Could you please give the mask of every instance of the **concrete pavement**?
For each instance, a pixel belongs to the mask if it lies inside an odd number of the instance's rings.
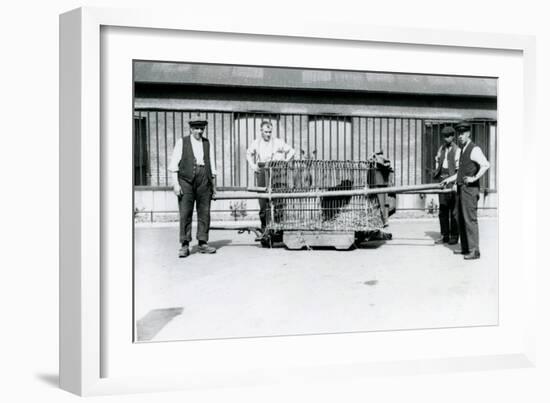
[[[234,231],[212,231],[210,244],[219,248],[214,256],[195,253],[196,241],[192,245],[192,254],[186,259],[177,259],[177,226],[171,224],[159,225],[137,225],[135,233],[135,312],[138,341],[160,341],[348,332],[382,330],[494,325],[498,324],[498,222],[496,218],[480,219],[480,244],[482,259],[474,261],[464,261],[460,255],[453,255],[449,246],[434,245],[433,240],[440,236],[437,219],[392,221],[388,230],[393,233],[393,241],[368,243],[352,251],[338,251],[331,249],[292,251],[282,247],[270,249],[261,248],[252,234],[238,234]]]

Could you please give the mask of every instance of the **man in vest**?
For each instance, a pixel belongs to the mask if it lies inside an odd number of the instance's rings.
[[[215,182],[216,172],[212,148],[208,140],[202,137],[208,122],[198,113],[188,121],[191,134],[177,140],[173,151],[169,169],[172,173],[173,190],[178,199],[180,217],[179,234],[179,239],[181,246],[178,252],[178,257],[183,258],[189,255],[189,244],[191,240],[193,208],[196,201],[197,225],[198,252],[210,254],[216,252],[215,248],[207,244],[210,224],[210,207],[211,201],[215,196],[216,186]]]
[[[461,248],[453,253],[464,255],[465,260],[480,259],[479,238],[479,233],[477,217],[477,206],[479,198],[480,188],[479,180],[485,173],[489,169],[490,165],[480,148],[471,141],[471,132],[470,126],[467,122],[462,122],[457,125],[458,139],[461,151],[459,162],[458,173],[442,181],[442,185],[446,185],[455,181],[457,186],[457,201],[456,205],[459,228]]]
[[[260,125],[261,136],[255,139],[250,145],[247,150],[247,161],[255,173],[257,186],[263,187],[267,185],[266,182],[264,166],[267,161],[278,161],[283,160],[288,161],[294,158],[295,150],[291,147],[282,139],[272,137],[272,133],[273,127],[270,121],[264,120]],[[266,199],[259,199],[259,203],[260,209],[259,214],[262,232],[265,231],[267,216],[266,218],[268,202]]]
[[[453,127],[447,126],[440,131],[444,141],[438,151],[435,159],[436,165],[434,179],[440,180],[444,180],[455,174],[459,164],[459,159],[460,153],[458,147],[454,141],[455,131]],[[447,243],[453,245],[458,243],[458,225],[455,212],[456,196],[456,192],[439,193],[439,215],[441,238],[434,243],[441,244]]]

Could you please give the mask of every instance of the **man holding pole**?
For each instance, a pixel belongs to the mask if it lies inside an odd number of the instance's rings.
[[[466,122],[461,122],[456,127],[460,149],[460,154],[459,165],[457,173],[443,180],[440,184],[443,186],[456,181],[457,189],[457,201],[456,205],[459,228],[461,248],[453,253],[464,255],[465,260],[480,259],[479,238],[479,231],[477,217],[477,207],[480,191],[480,185],[479,180],[485,173],[489,169],[490,165],[479,146],[475,145],[471,140],[471,126]]]
[[[459,165],[460,150],[454,141],[455,129],[448,125],[441,130],[441,135],[443,138],[443,143],[439,149],[436,156],[436,167],[434,179],[440,180],[444,180],[456,173]],[[439,215],[441,238],[434,243],[441,244],[447,243],[451,245],[457,244],[459,235],[458,230],[458,226],[455,208],[456,200],[456,193],[450,190],[446,193],[439,193]]]
[[[260,127],[261,132],[261,136],[257,138],[251,143],[246,152],[248,163],[255,173],[256,179],[256,186],[263,187],[267,186],[264,166],[267,161],[279,161],[283,160],[288,161],[294,158],[295,150],[291,147],[282,139],[272,137],[273,124],[269,121],[263,120]],[[262,232],[265,231],[267,220],[266,216],[268,203],[268,199],[259,199],[261,228]]]

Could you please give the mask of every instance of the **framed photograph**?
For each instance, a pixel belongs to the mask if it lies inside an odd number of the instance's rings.
[[[307,20],[284,25],[236,20],[184,21],[167,12],[118,11],[97,8],[72,10],[60,17],[60,187],[60,382],[63,389],[82,395],[246,385],[362,376],[527,367],[534,365],[535,247],[527,242],[536,221],[523,192],[516,192],[514,183],[534,184],[534,176],[526,179],[517,166],[528,161],[533,147],[534,39],[528,36],[381,28]]]

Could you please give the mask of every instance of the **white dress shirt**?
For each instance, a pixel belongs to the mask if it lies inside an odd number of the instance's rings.
[[[172,172],[179,172],[179,163],[181,159],[182,155],[182,143],[183,141],[181,137],[176,141],[172,155],[168,170]],[[191,134],[190,136],[193,154],[195,158],[197,165],[204,165],[204,152],[203,147],[202,140],[196,140]],[[213,176],[217,176],[216,166],[216,162],[214,156],[212,144],[210,144],[210,153],[211,171]]]
[[[285,141],[277,137],[273,137],[267,142],[260,136],[251,143],[247,150],[247,159],[250,164],[261,162],[278,161],[287,159],[287,154],[294,151]]]

